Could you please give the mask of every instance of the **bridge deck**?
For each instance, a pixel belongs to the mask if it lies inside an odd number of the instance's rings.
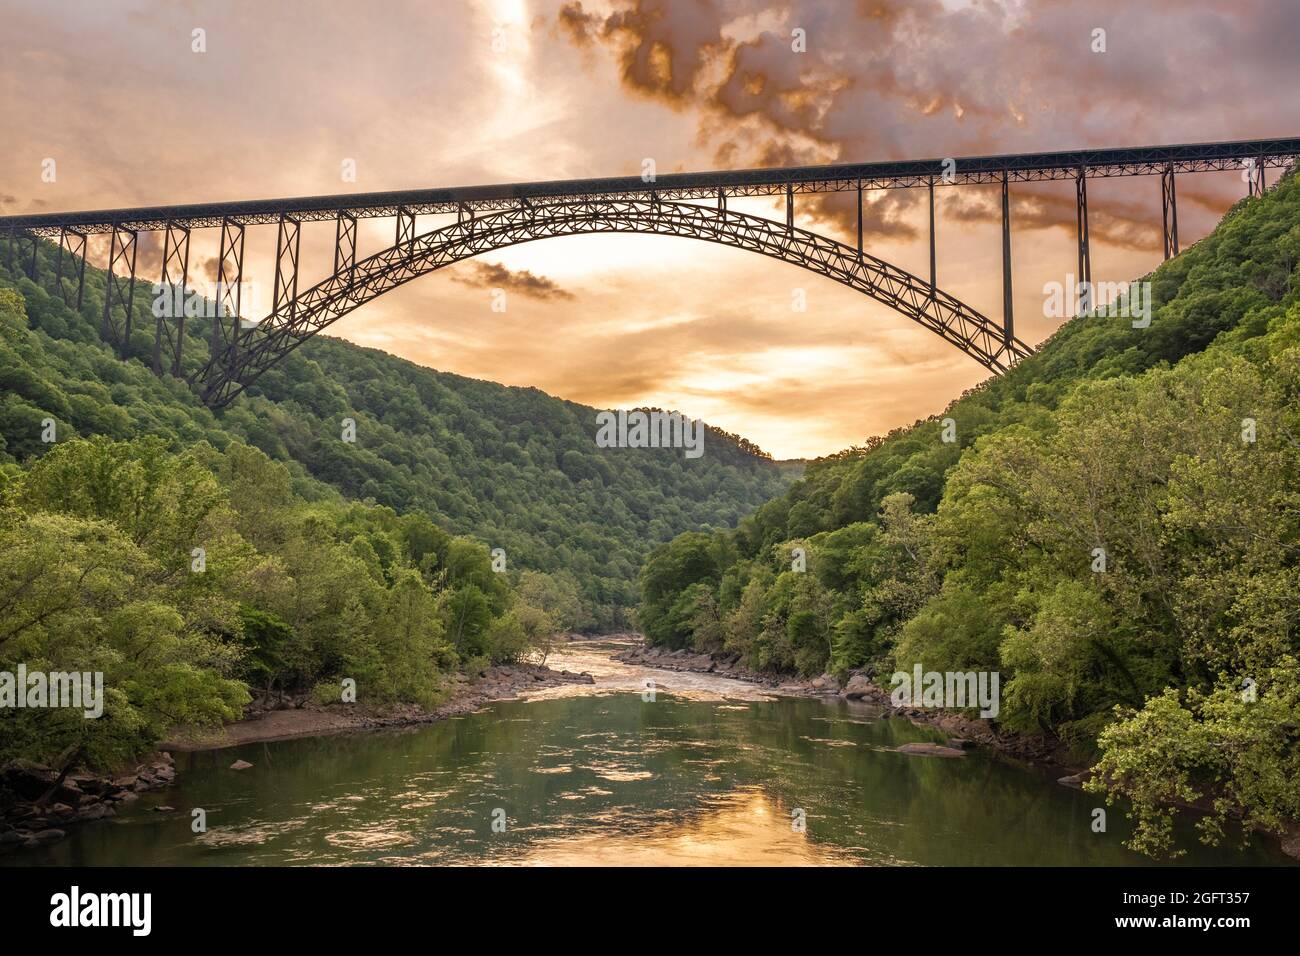
[[[1002,182],[1003,174],[1011,182],[1075,179],[1081,170],[1090,178],[1234,169],[1253,159],[1259,168],[1290,166],[1300,157],[1300,137],[1214,143],[1083,150],[976,157],[667,174],[658,175],[652,183],[635,176],[475,186],[54,213],[0,217],[0,235],[12,232],[57,237],[64,227],[85,235],[119,229],[145,231],[164,229],[168,223],[187,228],[214,228],[228,220],[247,225],[276,223],[284,213],[300,221],[332,220],[343,212],[358,217],[393,217],[400,209],[409,214],[443,214],[466,210],[498,210],[529,200],[542,202],[598,196],[609,198],[683,200],[746,196],[875,189]],[[945,163],[952,173],[944,179]]]

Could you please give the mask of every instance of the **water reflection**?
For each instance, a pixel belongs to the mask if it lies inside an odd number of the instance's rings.
[[[743,788],[734,792],[705,797],[699,810],[676,820],[663,821],[638,832],[604,836],[588,833],[540,840],[513,862],[523,865],[677,866],[796,866],[850,864],[857,862],[849,851],[811,841],[791,826],[790,817],[758,788]]]
[[[939,738],[929,731],[844,701],[771,698],[752,686],[712,676],[645,671],[611,662],[606,644],[570,645],[551,665],[592,671],[598,682],[547,690],[461,718],[399,731],[292,740],[179,757],[182,789],[142,800],[135,811],[79,829],[63,842],[33,853],[10,855],[5,863],[241,865],[246,864],[719,864],[1120,865],[1144,862],[1120,845],[1129,830],[1118,809],[1111,810],[1109,833],[1095,835],[1089,826],[1096,797],[1055,785],[1054,774],[1014,765],[985,752],[949,761],[895,753],[901,743]],[[1288,862],[1276,849],[1210,850],[1194,844],[1189,825],[1182,833],[1190,854],[1181,862],[1206,864]],[[190,833],[192,807],[206,809],[209,833]],[[653,703],[639,696],[646,675],[658,684]],[[790,826],[796,808],[806,814],[806,833]],[[226,769],[238,756],[255,766],[240,773]],[[506,819],[505,833],[491,828],[496,811]],[[175,812],[151,812],[165,800]]]

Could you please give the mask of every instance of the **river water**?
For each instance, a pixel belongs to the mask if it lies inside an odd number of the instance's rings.
[[[84,865],[405,864],[545,865],[550,864],[1139,865],[1147,861],[1121,846],[1129,830],[1120,807],[1108,809],[1106,833],[1093,832],[1093,811],[1100,798],[1055,784],[1056,773],[976,750],[963,758],[910,756],[890,751],[905,742],[943,740],[937,733],[848,701],[769,697],[753,685],[715,676],[644,669],[610,660],[621,644],[599,640],[570,643],[547,662],[553,668],[592,672],[596,684],[554,687],[465,716],[413,728],[274,742],[177,756],[181,788],[145,797],[118,817],[73,829],[66,840],[38,851],[10,854],[5,863]],[[1183,863],[1211,865],[1290,862],[1270,844],[1245,851],[1201,847],[1188,823],[1182,831]],[[206,810],[207,833],[192,833],[192,809]],[[227,769],[239,757],[255,765],[242,773]],[[653,700],[642,699],[646,677],[656,682]]]

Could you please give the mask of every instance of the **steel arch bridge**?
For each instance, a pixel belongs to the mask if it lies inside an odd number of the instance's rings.
[[[550,237],[607,233],[632,233],[687,237],[755,252],[808,269],[882,302],[950,342],[997,374],[1032,351],[1013,334],[1010,183],[1072,179],[1076,188],[1079,281],[1091,289],[1087,180],[1126,176],[1159,176],[1165,259],[1179,253],[1175,174],[1239,169],[1250,197],[1264,193],[1266,169],[1292,167],[1300,157],[1300,137],[1228,142],[1096,149],[1024,154],[574,180],[0,217],[7,261],[13,267],[15,248],[30,242],[23,269],[36,281],[40,238],[58,239],[54,284],[66,303],[81,308],[88,235],[110,234],[101,335],[129,357],[138,236],[141,232],[163,231],[161,285],[187,290],[192,229],[220,229],[216,314],[212,322],[209,358],[189,380],[209,406],[224,406],[303,341],[361,305],[415,278],[481,253]],[[1001,184],[1003,314],[997,323],[937,287],[934,189],[974,184]],[[929,196],[929,273],[928,282],[863,250],[863,191],[923,187]],[[249,328],[239,316],[246,226],[278,227],[271,315]],[[857,191],[857,248],[795,226],[795,194]],[[335,221],[333,274],[299,295],[300,224],[315,221]],[[158,315],[154,332],[153,372],[181,377],[185,315]],[[358,220],[376,217],[396,219],[395,244],[358,262]],[[728,211],[728,197],[785,196],[785,222]],[[456,222],[417,236],[416,216],[454,213]],[[64,285],[65,262],[76,286]]]
[[[601,233],[648,234],[697,239],[746,250],[791,263],[841,283],[891,307],[960,348],[993,372],[1000,372],[1031,351],[1024,343],[966,304],[892,264],[819,234],[721,208],[686,203],[593,199],[508,209],[482,218],[467,218],[396,244],[337,273],[283,305],[255,328],[243,330],[221,353],[213,356],[195,378],[205,402],[218,407],[226,404],[296,346],[341,317],[377,297],[420,276],[483,253],[546,238]]]

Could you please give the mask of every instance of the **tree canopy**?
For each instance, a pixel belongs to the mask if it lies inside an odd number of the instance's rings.
[[[1133,800],[1140,824],[1134,844],[1153,853],[1170,849],[1168,799],[1213,801],[1206,837],[1216,839],[1229,816],[1269,828],[1300,819],[1300,707],[1300,319],[1300,179],[1291,174],[1264,197],[1240,202],[1211,235],[1149,275],[1155,311],[1147,329],[1119,316],[1089,315],[1069,320],[1035,355],[956,400],[940,415],[808,465],[804,477],[730,531],[687,532],[651,552],[641,570],[640,620],[655,644],[735,653],[752,667],[809,674],[854,668],[999,671],[1004,693],[999,719],[1013,728],[1049,731],[1097,762],[1096,788]]]

